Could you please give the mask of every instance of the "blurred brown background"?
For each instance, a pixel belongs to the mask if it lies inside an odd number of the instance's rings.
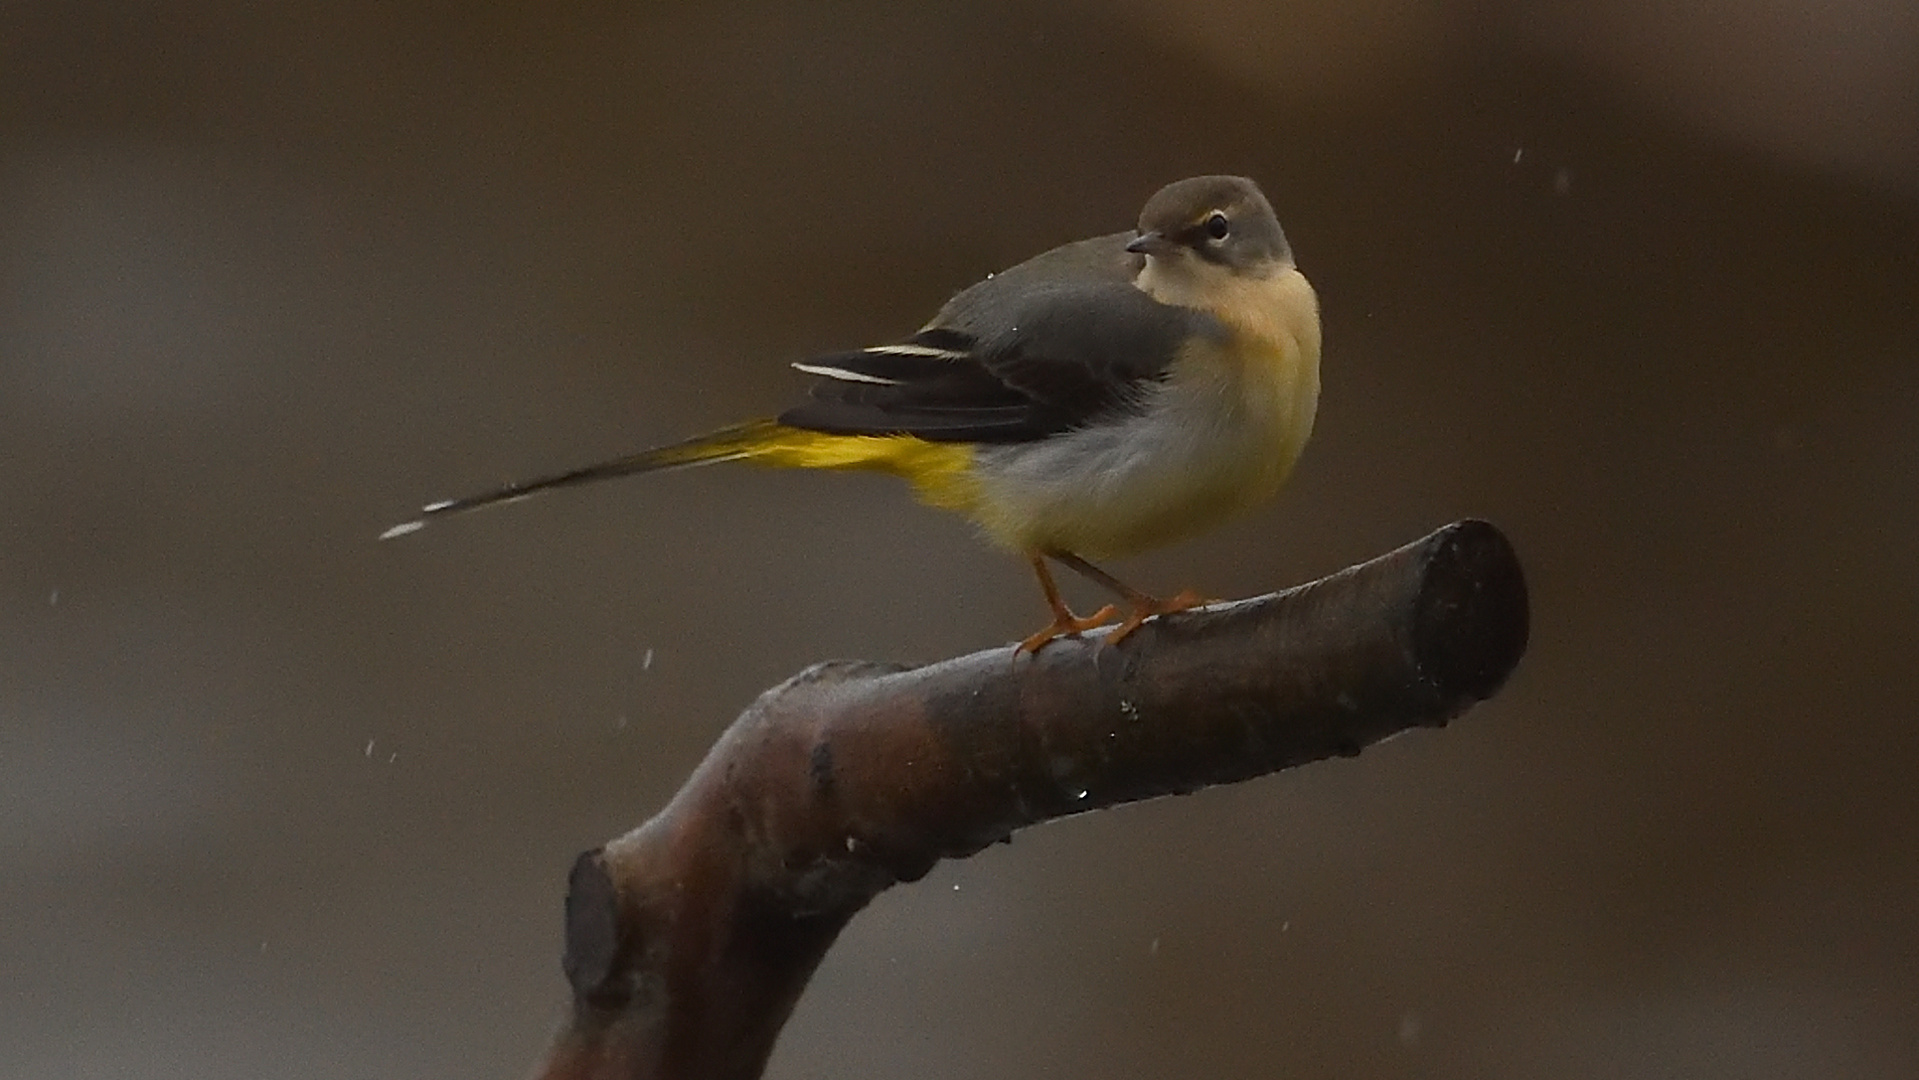
[[[908,331],[957,287],[1058,241],[1123,228],[1160,183],[1202,171],[1244,171],[1264,183],[1323,298],[1328,342],[1320,430],[1289,492],[1255,519],[1122,567],[1144,585],[1246,595],[1338,568],[1468,514],[1506,526],[1529,566],[1534,647],[1503,696],[1454,725],[1283,776],[1048,826],[881,898],[831,954],[772,1062],[773,1077],[1910,1077],[1919,1074],[1919,725],[1919,490],[1919,8],[1893,0],[1808,5],[1402,0],[1084,4],[289,4],[0,3],[0,1075],[27,1077],[518,1077],[536,1057],[566,998],[558,964],[562,880],[572,855],[644,819],[760,688],[826,656],[920,661],[1009,641],[1043,616],[1026,571],[879,478],[704,470],[514,506],[382,546],[373,535],[423,502],[777,409],[801,383],[784,361]]]

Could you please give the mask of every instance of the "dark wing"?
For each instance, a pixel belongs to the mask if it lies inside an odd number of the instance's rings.
[[[819,357],[794,366],[819,377],[808,402],[780,416],[780,423],[828,433],[870,435],[909,434],[932,441],[1029,442],[1137,408],[1149,386],[1162,378],[1184,341],[1196,334],[1217,336],[1222,330],[1211,317],[1191,309],[1160,304],[1127,282],[1028,278],[1020,288],[997,288],[987,297],[974,296],[957,319],[947,321],[957,303],[975,290],[957,296],[928,328],[899,344]]]

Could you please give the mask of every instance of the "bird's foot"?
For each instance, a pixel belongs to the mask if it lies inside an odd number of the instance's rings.
[[[1149,619],[1160,615],[1173,614],[1204,606],[1212,601],[1189,590],[1183,590],[1172,598],[1162,599],[1143,595],[1131,600],[1132,610],[1107,638],[1105,643],[1109,645],[1117,644],[1140,627]]]
[[[1103,626],[1112,620],[1117,613],[1116,608],[1108,603],[1090,616],[1079,617],[1063,606],[1056,608],[1054,621],[1046,627],[1023,640],[1016,649],[1016,656],[1021,653],[1035,653],[1047,644],[1062,637],[1077,636],[1087,630]]]

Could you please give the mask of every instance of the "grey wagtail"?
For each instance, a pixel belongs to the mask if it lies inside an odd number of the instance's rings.
[[[1318,400],[1321,335],[1315,292],[1299,271],[1275,211],[1252,180],[1204,175],[1170,184],[1147,200],[1133,233],[1116,233],[1056,247],[959,292],[919,331],[896,343],[813,357],[792,366],[816,378],[807,401],[781,414],[578,469],[426,506],[419,518],[388,530],[383,539],[418,531],[429,520],[554,489],[637,473],[730,461],[794,468],[877,470],[905,478],[923,502],[965,515],[996,544],[1028,558],[1054,619],[1018,646],[1027,653],[1113,619],[1111,604],[1089,617],[1075,616],[1060,596],[1046,561],[1055,560],[1113,591],[1130,609],[1109,639],[1118,642],[1149,618],[1201,605],[1190,592],[1164,600],[1139,592],[1086,560],[1137,553],[1194,534],[1268,498],[1282,485],[1310,435]]]

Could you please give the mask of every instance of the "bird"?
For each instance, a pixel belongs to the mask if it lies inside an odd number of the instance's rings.
[[[1204,605],[1190,589],[1166,599],[1138,591],[1089,560],[1129,556],[1192,536],[1271,498],[1287,480],[1312,432],[1320,389],[1321,330],[1317,298],[1268,199],[1253,180],[1212,174],[1172,182],[1146,200],[1134,229],[1065,243],[962,289],[916,332],[887,344],[815,355],[791,365],[813,379],[806,399],[780,414],[578,468],[424,506],[417,518],[385,530],[382,540],[408,535],[439,519],[543,492],[635,474],[730,462],[786,468],[877,471],[902,477],[922,502],[967,517],[991,543],[1028,560],[1053,618],[1017,645],[1016,656],[1118,620],[1105,642],[1116,645],[1150,619]],[[1048,562],[1069,568],[1113,593],[1126,612],[1108,604],[1084,617],[1067,607]]]

